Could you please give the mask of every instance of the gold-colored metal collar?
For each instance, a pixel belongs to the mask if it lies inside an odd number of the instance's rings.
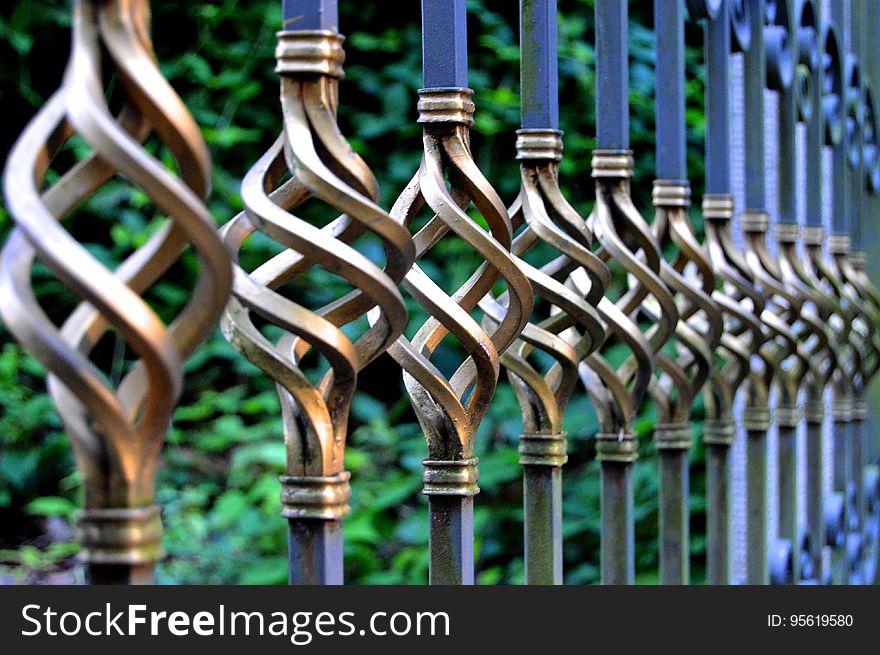
[[[665,180],[659,179],[654,181],[653,186],[652,198],[654,206],[673,207],[689,207],[691,203],[691,190],[689,182],[680,180]]]
[[[758,234],[767,232],[769,224],[769,217],[767,213],[763,211],[750,210],[746,210],[742,212],[739,220],[741,228],[744,233],[749,233]]]
[[[304,31],[281,31],[277,33],[277,44],[275,53],[277,62],[275,71],[280,74],[311,74],[331,76],[340,79],[344,77],[343,66],[345,55],[343,48],[344,37],[333,31],[325,30]]]
[[[474,123],[473,115],[476,108],[472,99],[473,90],[468,88],[428,88],[418,90],[419,98],[417,107],[419,112],[418,123],[444,123],[461,124],[471,127]]]
[[[592,178],[628,178],[632,177],[634,162],[633,156],[631,150],[594,150],[592,154]]]
[[[521,129],[516,132],[517,136],[516,145],[516,160],[546,160],[559,162],[562,158],[563,146],[562,137],[563,133],[559,130],[543,129]]]
[[[351,474],[347,471],[342,471],[330,476],[296,476],[284,475],[280,477],[282,488],[281,494],[282,516],[288,519],[312,519],[339,520],[348,514],[350,510],[349,503],[351,492],[349,481]]]
[[[732,220],[734,209],[734,200],[733,196],[725,194],[708,194],[703,196],[702,207],[702,211],[704,218],[708,220],[727,221]]]

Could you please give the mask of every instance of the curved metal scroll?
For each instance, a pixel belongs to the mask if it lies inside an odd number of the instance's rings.
[[[210,158],[197,126],[157,68],[149,35],[149,5],[145,0],[75,1],[72,52],[62,86],[27,127],[6,162],[4,193],[15,227],[3,251],[0,272],[0,310],[11,332],[48,369],[50,390],[66,428],[84,484],[85,508],[78,516],[82,553],[92,582],[149,582],[160,549],[161,523],[154,499],[154,477],[163,441],[182,386],[182,363],[215,326],[232,283],[229,262],[204,203],[209,188]],[[117,173],[144,192],[169,221],[111,272],[64,229],[61,221]],[[193,245],[201,270],[189,303],[168,327],[141,297],[176,260],[187,243]],[[81,302],[58,329],[45,314],[29,284],[35,258],[48,267]],[[116,333],[137,359],[115,386],[89,356],[103,336]],[[47,185],[51,159],[74,134],[82,138],[93,152]],[[174,175],[139,145],[153,132],[174,157],[180,177]],[[116,76],[123,106],[117,117],[111,114],[104,94],[107,69]]]
[[[331,30],[279,31],[276,71],[281,74],[281,105],[285,130],[245,177],[241,186],[245,210],[224,226],[223,235],[227,247],[238,254],[251,234],[261,232],[287,248],[249,273],[236,265],[233,292],[222,321],[223,332],[230,343],[277,384],[282,410],[286,451],[286,474],[281,478],[283,514],[290,522],[290,583],[340,583],[342,579],[341,520],[348,511],[349,477],[343,463],[349,413],[358,372],[382,353],[398,338],[406,326],[407,310],[397,286],[414,261],[415,249],[409,233],[376,204],[378,185],[364,162],[354,153],[336,125],[338,79],[342,78],[343,37]],[[284,285],[304,278],[317,266],[347,282],[355,290],[322,307],[311,309],[281,292]],[[311,197],[342,214],[321,228],[292,213]],[[380,239],[387,259],[384,270],[354,247],[354,241],[369,231]],[[302,367],[303,358],[312,350],[327,360],[326,369],[315,384]],[[352,339],[341,329],[371,312],[370,327]],[[255,316],[281,330],[281,336],[273,344],[254,323]]]

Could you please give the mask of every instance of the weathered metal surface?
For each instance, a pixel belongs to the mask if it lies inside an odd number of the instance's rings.
[[[689,580],[689,451],[692,440],[690,413],[694,399],[708,379],[714,350],[718,346],[723,329],[722,313],[711,297],[715,287],[715,277],[707,258],[693,232],[687,211],[690,204],[690,186],[687,180],[686,156],[684,12],[680,4],[673,7],[658,1],[655,5],[655,30],[657,34],[657,69],[665,72],[659,76],[656,92],[657,162],[653,194],[655,213],[652,228],[661,252],[676,251],[671,263],[661,262],[661,278],[675,296],[679,317],[675,330],[675,355],[660,353],[657,357],[658,374],[649,390],[659,412],[654,434],[660,466],[660,581],[664,584],[687,584]],[[643,307],[650,319],[657,319],[656,303],[649,300]],[[693,269],[685,276],[689,265]]]
[[[724,328],[718,353],[721,357],[712,369],[705,399],[707,414],[704,437],[707,448],[707,547],[708,581],[713,584],[727,584],[731,582],[730,450],[736,435],[734,405],[735,395],[750,374],[750,357],[757,352],[766,339],[759,318],[765,300],[756,291],[752,275],[733,241],[731,229],[734,212],[730,170],[730,129],[729,107],[731,27],[727,17],[736,18],[735,8],[726,0],[719,18],[708,22],[706,38],[707,192],[703,199],[702,209],[706,224],[706,246],[714,274],[723,284],[711,295],[723,313]],[[737,35],[741,47],[750,40],[748,23],[742,24],[741,13]],[[747,5],[739,5],[740,12],[747,11]]]
[[[558,185],[558,167],[562,157],[562,133],[555,129],[558,111],[556,59],[556,3],[538,3],[524,0],[521,5],[521,44],[522,129],[518,131],[517,154],[521,170],[520,193],[509,210],[515,234],[510,250],[546,309],[542,315],[533,315],[521,337],[500,357],[523,413],[524,431],[520,438],[520,461],[523,467],[526,583],[531,584],[562,584],[562,467],[566,460],[566,437],[562,423],[565,408],[577,384],[579,363],[602,344],[605,331],[595,308],[610,283],[605,264],[590,250],[593,238],[585,220],[566,201]],[[497,326],[507,310],[506,293],[496,299],[488,296],[482,303],[488,326]],[[529,265],[522,258],[541,243],[553,253],[541,267]],[[528,358],[535,350],[547,354],[553,363],[543,369]],[[565,283],[575,270],[583,279],[584,287]]]
[[[408,314],[397,286],[415,259],[415,248],[408,231],[375,203],[378,191],[375,179],[338,130],[336,123],[338,81],[342,77],[343,39],[335,30],[336,17],[324,12],[323,19],[332,29],[279,31],[276,70],[281,76],[282,135],[246,175],[241,185],[245,210],[224,226],[223,237],[227,248],[238,256],[249,236],[259,231],[286,248],[250,272],[236,265],[233,292],[222,321],[223,334],[238,351],[276,382],[281,403],[286,455],[286,474],[281,478],[283,515],[289,522],[289,579],[291,584],[342,584],[342,518],[348,513],[349,477],[343,462],[349,412],[359,371],[387,349],[405,330]],[[322,268],[344,279],[355,290],[323,307],[307,308],[303,298],[286,295],[282,288],[293,280],[307,278],[312,268]],[[295,215],[296,208],[311,197],[340,215],[321,228]],[[353,245],[368,230],[382,241],[387,262],[383,270]],[[328,364],[316,383],[300,365],[310,351],[321,354]],[[340,329],[371,312],[370,326],[353,339]],[[254,324],[257,318],[282,330],[274,343]],[[309,4],[285,3],[285,19],[292,19],[298,10],[315,9]]]
[[[635,578],[632,469],[638,447],[632,424],[635,414],[651,383],[656,355],[672,335],[678,316],[673,297],[660,278],[661,258],[657,241],[633,204],[630,195],[633,156],[629,150],[627,29],[628,15],[626,2],[616,1],[596,4],[596,54],[608,60],[597,68],[597,150],[593,152],[592,168],[596,186],[596,204],[589,221],[601,247],[597,254],[607,263],[613,261],[628,273],[629,287],[613,302],[607,295],[598,306],[606,325],[603,351],[590,356],[581,367],[581,373],[600,420],[600,432],[597,436],[597,457],[601,462],[602,496],[601,580],[606,584],[631,584]],[[655,303],[655,321],[643,333],[636,321],[642,304],[650,295]],[[630,355],[615,370],[605,357],[611,343],[623,343]]]
[[[149,37],[149,5],[145,0],[76,1],[73,8],[72,52],[62,86],[30,123],[11,152],[4,174],[4,194],[15,227],[2,253],[0,272],[0,311],[11,333],[47,368],[49,388],[70,439],[84,487],[84,507],[77,520],[87,578],[94,583],[150,583],[153,566],[160,552],[161,524],[159,507],[154,502],[154,477],[166,431],[182,387],[182,364],[214,326],[228,293],[231,275],[229,263],[204,202],[210,183],[210,159],[200,133],[182,103],[158,71]],[[142,191],[169,221],[111,272],[65,230],[61,221],[117,173]],[[194,247],[201,269],[189,303],[168,327],[141,297],[171,266],[188,243]],[[81,303],[57,328],[41,307],[29,284],[35,259],[46,265]],[[100,339],[115,332],[132,362],[117,385],[89,358]],[[52,158],[75,134],[84,140],[93,152],[46,186]],[[179,178],[140,146],[152,132],[174,157]],[[109,73],[115,77],[123,103],[119,115],[112,115],[104,95]]]
[[[494,394],[499,374],[499,356],[513,344],[528,322],[534,304],[532,287],[510,252],[512,241],[511,220],[500,198],[474,163],[469,144],[469,129],[473,124],[472,90],[455,86],[462,72],[450,61],[462,55],[455,51],[466,47],[465,24],[455,18],[463,9],[463,0],[423,0],[423,11],[433,16],[432,21],[423,21],[426,81],[440,86],[419,90],[419,121],[422,126],[423,157],[420,168],[396,202],[390,214],[406,228],[426,205],[434,214],[414,236],[417,260],[429,255],[430,250],[444,238],[460,238],[485,260],[463,286],[447,293],[415,263],[402,282],[407,292],[432,315],[409,340],[401,336],[388,351],[403,369],[406,388],[427,442],[423,492],[429,496],[430,531],[430,580],[432,584],[472,584],[474,580],[473,559],[473,497],[478,491],[477,460],[472,449],[476,431]],[[471,313],[499,280],[506,284],[504,313],[493,328],[484,330]],[[431,357],[446,335],[454,337],[468,355],[448,379],[431,361]],[[481,227],[464,211],[472,202],[486,222],[488,230]],[[445,41],[430,32],[449,30],[456,32]],[[444,73],[428,78],[429,68],[436,65]]]

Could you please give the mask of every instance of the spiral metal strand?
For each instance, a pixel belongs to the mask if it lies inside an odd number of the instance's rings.
[[[209,188],[210,159],[197,127],[157,68],[149,35],[149,5],[145,0],[77,1],[74,5],[72,52],[61,88],[31,122],[14,147],[5,169],[4,193],[15,227],[1,255],[0,310],[11,332],[48,369],[50,389],[70,439],[85,488],[85,507],[78,517],[82,555],[92,582],[143,582],[151,580],[162,530],[154,493],[154,477],[162,444],[182,385],[182,363],[213,328],[227,297],[231,281],[229,262],[203,201]],[[144,192],[169,221],[113,271],[107,269],[63,228],[61,221],[118,173]],[[141,297],[176,260],[187,243],[193,245],[201,270],[189,303],[167,327]],[[48,319],[29,283],[34,260],[40,260],[82,303],[57,327]],[[103,336],[116,332],[137,358],[116,386],[88,357]],[[83,139],[93,151],[46,187],[47,175],[53,157],[74,134]],[[173,155],[181,177],[175,176],[139,145],[152,132]],[[104,96],[106,69],[111,70],[120,84],[123,109],[114,117]]]
[[[242,198],[246,208],[223,228],[224,241],[231,251],[240,253],[248,236],[259,231],[286,248],[250,273],[235,265],[233,293],[221,322],[224,335],[245,357],[276,382],[281,402],[286,450],[286,474],[281,478],[283,515],[290,523],[290,583],[342,583],[341,520],[348,512],[349,476],[343,461],[349,412],[359,371],[387,349],[406,327],[407,311],[397,286],[414,260],[415,249],[408,232],[376,204],[377,185],[369,169],[352,150],[336,125],[338,79],[342,78],[343,37],[332,30],[279,31],[276,70],[281,76],[282,134],[242,180]],[[313,268],[321,268],[343,279],[355,290],[323,306],[309,309],[300,297],[288,297],[281,287],[305,279]],[[295,214],[296,208],[312,197],[341,215],[320,228]],[[369,231],[380,239],[387,259],[384,269],[355,248],[354,241]],[[311,350],[324,357],[327,367],[316,383],[311,380],[301,362]],[[370,326],[353,339],[341,329],[371,313]],[[257,317],[281,330],[281,336],[272,343],[254,322]]]
[[[607,295],[597,308],[605,323],[604,350],[589,356],[580,368],[582,378],[599,416],[601,433],[597,436],[597,456],[603,465],[603,503],[602,579],[604,583],[632,583],[634,577],[631,514],[627,509],[631,500],[631,466],[637,456],[637,445],[632,423],[651,383],[656,355],[672,335],[678,316],[673,297],[660,278],[661,258],[656,239],[632,203],[630,195],[630,179],[632,172],[632,156],[629,151],[596,150],[593,154],[593,176],[596,181],[596,204],[588,222],[601,245],[597,255],[607,263],[613,259],[627,272],[632,285],[613,303]],[[640,306],[649,295],[656,304],[656,320],[643,333],[636,321]],[[629,349],[626,359],[616,367],[606,358],[613,335]]]
[[[534,307],[532,286],[509,251],[512,244],[512,224],[502,201],[474,163],[470,150],[469,129],[473,124],[472,90],[464,88],[428,88],[419,91],[419,120],[423,129],[423,155],[420,168],[392,208],[391,214],[402,226],[409,226],[426,204],[434,214],[414,236],[417,261],[425,257],[443,238],[460,238],[485,260],[462,286],[448,294],[416,263],[403,279],[404,290],[431,314],[410,339],[400,337],[388,351],[403,369],[404,383],[427,442],[423,493],[429,496],[431,519],[431,554],[430,577],[432,584],[469,584],[473,582],[472,498],[478,491],[477,459],[472,449],[476,431],[494,394],[500,370],[499,354],[507,350],[522,333]],[[470,314],[500,279],[506,284],[506,307],[493,329],[484,330]],[[447,334],[453,337],[468,355],[448,379],[430,359]],[[464,212],[472,202],[488,225],[488,233]]]
[[[561,526],[555,515],[560,512],[542,512],[528,500],[539,503],[541,483],[548,475],[558,477],[562,466],[567,461],[566,438],[562,423],[565,408],[578,382],[578,367],[582,360],[600,346],[604,338],[603,324],[595,308],[610,282],[607,268],[590,249],[593,237],[585,221],[565,199],[559,187],[558,166],[562,156],[562,134],[557,130],[523,129],[518,131],[517,156],[521,163],[521,191],[509,210],[514,232],[518,232],[512,243],[511,251],[539,298],[547,304],[543,317],[533,317],[518,340],[499,357],[518,399],[523,416],[524,430],[520,438],[520,463],[524,466],[526,503],[526,563],[527,583],[561,583]],[[486,322],[495,327],[507,312],[506,292],[496,300],[488,298],[480,305],[486,312]],[[557,256],[539,268],[528,264],[521,259],[538,244],[549,245]],[[577,290],[566,282],[575,269],[585,278],[586,291]],[[542,369],[539,363],[528,358],[537,351],[548,355],[553,363]]]

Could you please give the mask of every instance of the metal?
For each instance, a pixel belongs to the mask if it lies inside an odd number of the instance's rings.
[[[381,354],[402,334],[408,320],[405,305],[397,286],[415,259],[415,248],[408,231],[376,204],[379,189],[369,169],[350,147],[336,126],[338,87],[344,55],[335,19],[327,13],[334,3],[322,3],[325,12],[317,12],[312,2],[284,3],[285,23],[291,25],[296,11],[319,13],[329,28],[278,32],[276,72],[280,73],[283,133],[246,175],[241,185],[245,209],[223,228],[224,245],[238,256],[247,238],[258,231],[286,248],[250,272],[236,265],[233,292],[221,322],[224,335],[235,348],[276,383],[281,403],[286,453],[286,474],[281,477],[283,515],[289,523],[289,580],[291,584],[341,584],[343,579],[342,520],[349,510],[349,474],[344,468],[344,452],[350,407],[359,371]],[[316,266],[330,272],[354,287],[353,291],[323,307],[307,308],[303,298],[286,295],[281,289],[293,281],[306,279]],[[341,215],[321,228],[292,213],[308,199],[315,199]],[[369,231],[382,241],[386,262],[384,270],[355,247],[355,241]],[[315,383],[300,362],[311,352],[319,353],[328,364]],[[353,339],[341,330],[370,312],[370,326]],[[280,329],[280,338],[270,341],[253,321],[257,318]]]
[[[596,186],[596,204],[589,223],[601,246],[597,254],[607,263],[613,259],[628,274],[628,288],[613,302],[607,295],[597,307],[605,323],[605,338],[602,352],[591,355],[581,367],[581,375],[599,417],[601,431],[597,436],[596,449],[601,468],[601,579],[604,584],[632,584],[635,578],[633,492],[633,463],[637,456],[638,445],[633,429],[635,414],[651,383],[656,355],[672,335],[679,316],[673,298],[660,277],[662,259],[656,239],[632,203],[630,189],[633,161],[629,148],[627,27],[628,15],[626,1],[616,0],[595,5],[597,68],[597,150],[593,152],[592,168]],[[656,320],[643,333],[636,321],[642,303],[649,295],[656,303]],[[623,363],[615,367],[608,359],[610,345],[624,344],[629,354]]]
[[[654,3],[657,40],[657,70],[666,71],[658,80],[656,94],[657,158],[657,179],[654,183],[653,200],[656,209],[652,229],[662,252],[677,250],[671,264],[661,263],[661,279],[675,295],[679,316],[675,329],[676,354],[657,354],[658,375],[649,389],[659,414],[654,436],[659,458],[660,492],[660,583],[665,584],[687,584],[689,580],[690,541],[689,536],[689,452],[692,440],[692,427],[689,421],[692,403],[708,378],[714,350],[719,344],[723,328],[721,311],[711,297],[715,287],[715,277],[707,258],[693,232],[687,212],[690,202],[690,187],[687,181],[686,159],[684,12],[678,2],[672,7],[658,0]],[[643,306],[649,319],[657,318],[656,304],[649,301]],[[685,276],[689,264],[696,273]],[[706,5],[704,14],[708,16],[712,8]]]
[[[706,417],[703,440],[706,447],[707,505],[707,583],[728,585],[731,581],[731,473],[730,455],[736,432],[733,410],[735,395],[749,374],[750,356],[764,343],[764,335],[758,316],[763,306],[763,299],[755,293],[751,276],[732,241],[731,226],[734,210],[730,171],[730,125],[729,102],[730,72],[729,56],[733,46],[732,34],[736,34],[739,45],[749,40],[748,21],[736,15],[729,0],[723,0],[718,17],[707,21],[705,40],[706,80],[706,192],[702,204],[706,234],[705,245],[713,272],[722,285],[711,295],[722,312],[724,329],[705,393]],[[748,6],[740,4],[739,8],[745,12]],[[739,25],[734,33],[732,25]]]
[[[752,129],[745,132],[746,177],[745,184],[747,206],[738,219],[745,238],[744,258],[765,297],[766,305],[760,317],[771,338],[760,352],[763,370],[754,372],[764,378],[758,390],[750,388],[744,418],[748,435],[747,520],[748,583],[765,585],[770,579],[770,558],[768,548],[767,430],[770,426],[768,390],[775,381],[779,394],[776,422],[785,437],[793,438],[793,431],[799,421],[798,394],[799,376],[793,369],[808,370],[812,364],[808,354],[792,328],[797,322],[810,320],[802,313],[802,302],[786,283],[778,261],[770,254],[766,239],[769,222],[764,175],[765,138],[763,129]],[[787,3],[776,2],[771,17],[763,0],[750,0],[751,42],[744,58],[745,69],[744,102],[746,124],[764,126],[764,89],[785,90],[792,83],[793,59],[790,47],[791,13]],[[765,25],[765,18],[776,22]]]
[[[798,510],[797,423],[805,415],[808,423],[821,423],[821,402],[826,384],[830,381],[837,363],[835,335],[827,325],[834,308],[834,301],[819,290],[815,275],[804,266],[798,250],[798,212],[796,141],[798,123],[813,121],[813,112],[819,113],[818,77],[819,68],[818,17],[811,1],[798,4],[790,22],[795,49],[791,56],[794,62],[792,83],[779,89],[779,109],[777,117],[779,140],[779,175],[778,196],[779,210],[776,239],[781,280],[798,307],[798,313],[789,315],[789,325],[802,345],[807,351],[808,361],[797,359],[792,363],[791,377],[807,394],[803,415],[796,413],[797,395],[794,407],[782,405],[777,408],[777,414],[788,420],[779,421],[778,472],[779,538],[774,550],[775,554],[786,553],[785,561],[770,562],[776,582],[798,582],[802,577],[801,565],[805,558],[801,551],[803,542]],[[812,577],[812,567],[808,566],[808,577]]]
[[[517,152],[521,173],[520,193],[508,211],[516,234],[510,252],[519,259],[540,244],[551,247],[553,256],[539,268],[517,260],[538,297],[546,301],[547,310],[540,316],[534,316],[520,338],[500,357],[523,413],[524,431],[520,438],[520,462],[523,469],[526,584],[562,584],[562,467],[566,461],[566,435],[562,424],[565,408],[577,384],[579,363],[601,345],[605,331],[595,308],[610,282],[606,266],[589,250],[594,240],[585,220],[566,201],[558,185],[558,167],[562,157],[562,133],[558,131],[558,76],[556,66],[556,1],[521,0],[521,47],[522,129],[518,131]],[[487,297],[481,305],[487,315],[484,325],[496,327],[507,310],[506,294],[497,299]],[[586,276],[586,291],[582,294],[564,283],[575,269]],[[552,364],[543,368],[528,357],[537,351],[549,355]]]
[[[196,125],[157,68],[149,35],[149,4],[144,0],[76,1],[73,8],[72,52],[61,87],[26,128],[10,154],[4,173],[4,196],[15,226],[3,250],[0,271],[0,311],[11,333],[47,368],[49,388],[69,437],[84,486],[84,507],[76,519],[87,580],[93,583],[150,583],[160,551],[162,524],[154,496],[154,477],[165,435],[183,383],[182,364],[212,329],[229,294],[231,267],[204,203],[210,185],[210,157]],[[117,173],[146,195],[169,221],[111,272],[68,233],[60,222]],[[201,270],[189,303],[167,327],[141,297],[170,268],[187,244],[193,245]],[[81,302],[59,328],[46,316],[29,284],[35,258],[45,265]],[[114,332],[133,361],[117,385],[89,357],[100,340]],[[46,185],[53,156],[76,134],[87,143],[93,153],[60,173],[55,182]],[[140,146],[152,132],[174,157],[179,178]],[[113,74],[123,105],[119,115],[111,115],[105,96],[108,72]]]
[[[419,122],[422,126],[423,157],[420,168],[396,202],[390,215],[407,228],[426,204],[434,214],[414,236],[417,261],[425,257],[444,238],[460,238],[485,260],[464,285],[448,294],[415,263],[402,283],[409,295],[432,315],[409,339],[399,338],[388,351],[404,371],[404,383],[427,442],[423,493],[429,496],[431,584],[474,584],[473,547],[473,497],[478,491],[477,459],[472,451],[475,434],[495,391],[499,373],[499,354],[508,349],[525,328],[533,307],[532,286],[510,253],[512,241],[511,221],[503,203],[472,160],[468,132],[473,123],[472,90],[455,85],[466,82],[456,64],[466,43],[462,0],[423,0],[423,30],[425,77],[437,86],[419,90]],[[485,331],[470,313],[500,279],[507,285],[506,310],[494,329]],[[446,336],[452,335],[468,355],[447,379],[430,358]],[[476,223],[464,211],[472,202],[488,225],[488,231]],[[434,30],[454,30],[448,41],[440,40]]]
[[[864,1],[852,0],[848,18],[851,50],[855,56],[847,75],[846,127],[845,139],[850,171],[848,194],[850,201],[850,231],[852,248],[848,254],[838,257],[838,268],[850,294],[858,300],[853,308],[857,313],[853,327],[860,340],[860,358],[857,374],[852,381],[852,409],[846,467],[848,471],[846,485],[847,513],[847,528],[848,582],[857,584],[873,579],[873,567],[862,567],[867,545],[873,547],[871,529],[866,524],[866,493],[874,493],[865,489],[866,462],[863,457],[866,446],[863,433],[866,410],[865,389],[880,365],[877,324],[880,320],[876,292],[857,269],[864,255],[862,241],[865,201],[870,181],[873,153],[868,144],[874,138],[875,118],[871,104],[864,31],[867,18]]]

